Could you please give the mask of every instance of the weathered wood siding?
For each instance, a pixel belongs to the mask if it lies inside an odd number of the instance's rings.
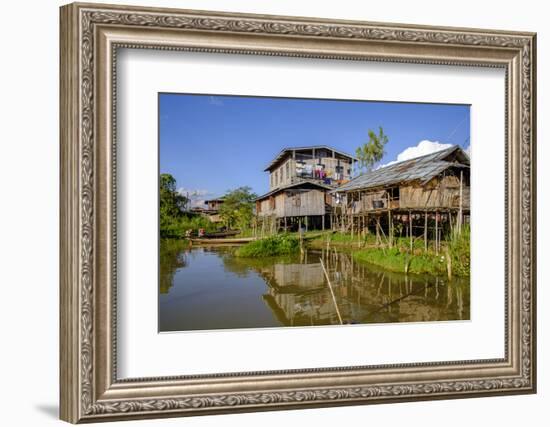
[[[456,208],[460,207],[460,181],[458,177],[454,176],[445,176],[441,178],[434,178],[424,186],[416,185],[410,185],[401,187],[400,192],[400,208],[444,208],[448,207],[452,208]],[[470,202],[469,198],[470,194],[469,188],[463,185],[462,208],[469,208]]]
[[[300,190],[290,191],[290,190],[281,194],[284,195],[284,203],[277,212],[278,217],[310,216],[323,215],[325,214],[325,200],[324,191],[316,190]]]
[[[325,215],[325,192],[320,190],[310,189],[312,190],[288,190],[262,200],[257,203],[257,214],[260,216],[268,216],[275,215],[280,218],[287,217],[312,216],[321,215]]]
[[[457,176],[451,175],[441,177],[436,177],[424,185],[416,184],[409,184],[400,186],[399,191],[399,199],[389,200],[390,208],[394,209],[398,208],[409,209],[458,208],[460,204],[460,180]],[[356,214],[375,210],[375,202],[378,202],[378,209],[388,209],[388,193],[386,189],[379,189],[379,190],[347,193],[344,201],[348,213]],[[463,183],[462,194],[462,207],[468,209],[470,205],[470,188]]]

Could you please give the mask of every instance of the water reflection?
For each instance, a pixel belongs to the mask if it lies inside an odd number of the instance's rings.
[[[177,259],[170,262],[161,260],[160,331],[281,326],[335,325],[340,323],[336,307],[344,324],[461,320],[470,319],[469,279],[452,279],[391,273],[353,260],[349,253],[332,250],[309,250],[302,256],[273,259],[244,259],[233,256],[233,247],[190,248],[176,241],[181,249],[164,252]],[[334,293],[333,299],[319,259],[323,259]],[[170,287],[165,282],[171,277]]]

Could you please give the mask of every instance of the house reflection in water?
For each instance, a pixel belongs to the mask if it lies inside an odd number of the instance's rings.
[[[232,247],[191,247],[182,241],[162,241],[161,246],[159,301],[159,331],[203,330],[320,325],[340,325],[336,305],[343,324],[464,320],[470,319],[469,279],[453,278],[450,282],[447,278],[391,273],[367,264],[355,262],[349,253],[332,250],[305,249],[304,255],[295,255],[278,258],[237,258]],[[327,271],[334,294],[333,298],[320,262],[321,258]]]
[[[268,285],[268,293],[264,295],[264,300],[274,312],[280,322],[288,326],[327,325],[340,323],[335,307],[336,303],[344,324],[457,320],[469,319],[469,299],[467,282],[456,279],[450,281],[432,277],[413,276],[378,271],[370,266],[353,262],[353,258],[347,254],[334,251],[310,251],[297,263],[279,263],[259,268],[259,273]],[[332,298],[319,258],[323,258],[335,295],[335,300]]]

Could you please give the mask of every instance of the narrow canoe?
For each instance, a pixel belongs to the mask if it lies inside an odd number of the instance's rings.
[[[230,244],[247,243],[256,240],[253,236],[248,238],[218,238],[220,239],[214,238],[194,238],[190,239],[192,243],[209,244]]]

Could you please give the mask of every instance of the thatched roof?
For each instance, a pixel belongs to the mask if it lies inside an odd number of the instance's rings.
[[[457,145],[449,148],[433,153],[412,159],[400,162],[368,172],[353,179],[349,182],[332,191],[335,192],[343,192],[389,186],[412,181],[420,181],[423,185],[450,167],[458,167],[469,168],[470,164],[469,156]]]

